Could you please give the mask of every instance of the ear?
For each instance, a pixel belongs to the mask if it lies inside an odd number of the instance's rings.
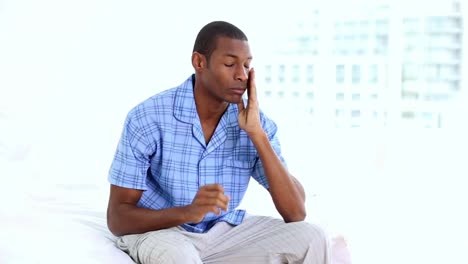
[[[202,70],[206,67],[207,61],[206,63],[206,58],[204,55],[197,52],[194,52],[192,55],[192,65],[196,72],[198,72]]]

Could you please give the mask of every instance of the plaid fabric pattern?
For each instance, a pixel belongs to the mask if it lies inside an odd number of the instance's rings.
[[[109,173],[108,179],[111,184],[122,187],[145,190],[137,206],[145,208],[160,209],[189,205],[201,186],[216,183],[221,184],[230,199],[228,211],[218,216],[212,213],[206,215],[203,221],[197,224],[188,223],[182,227],[190,232],[202,233],[208,231],[216,222],[225,221],[233,225],[241,224],[245,210],[235,210],[243,198],[251,176],[264,187],[269,188],[261,161],[253,144],[248,136],[238,125],[238,109],[236,104],[231,104],[223,115],[209,143],[205,144],[203,132],[196,108],[193,91],[194,74],[178,87],[170,89],[149,98],[132,109],[127,116],[122,133]],[[284,163],[276,133],[278,127],[261,112],[260,118],[264,128],[276,153]]]

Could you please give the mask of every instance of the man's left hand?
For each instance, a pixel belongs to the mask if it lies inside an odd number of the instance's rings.
[[[255,73],[253,67],[249,72],[249,76],[247,88],[248,100],[247,106],[245,106],[243,99],[238,103],[238,107],[239,111],[238,120],[240,128],[244,130],[250,136],[263,132],[260,121],[259,107],[258,105],[256,88],[255,81]]]

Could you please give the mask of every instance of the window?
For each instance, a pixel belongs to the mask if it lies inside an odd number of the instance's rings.
[[[457,78],[460,72],[460,68],[459,65],[440,65],[440,76],[444,79],[448,79]]]
[[[420,27],[419,20],[418,18],[405,18],[403,21],[404,26],[403,28],[405,32],[410,33],[410,32],[413,33],[420,31]]]
[[[434,119],[433,118],[433,113],[429,112],[423,112],[422,115],[423,119],[430,120]]]
[[[461,11],[460,4],[460,2],[456,1],[454,1],[452,5],[453,5],[452,8],[453,11],[458,13],[459,12]]]
[[[340,83],[338,84],[344,83],[345,79],[345,66],[343,65],[336,65],[336,83]]]
[[[381,34],[387,34],[389,30],[389,23],[388,19],[379,19],[375,21],[375,32]]]
[[[335,112],[335,116],[338,118],[343,118],[345,114],[345,113],[344,109],[336,109]]]
[[[272,66],[270,65],[266,65],[265,68],[265,81],[267,84],[271,83],[272,79]]]
[[[352,94],[352,100],[355,101],[359,101],[360,99],[360,94],[359,93],[356,93]]]
[[[359,37],[357,44],[356,51],[357,54],[362,55],[366,53],[368,44],[369,36],[370,35],[365,34],[361,34]]]
[[[285,68],[286,68],[284,64],[280,64],[282,65],[279,65],[278,77],[278,81],[281,83],[283,83],[285,80]]]
[[[312,84],[314,81],[314,65],[308,64],[310,65],[307,65],[306,69],[306,73],[307,83]]]
[[[344,93],[342,92],[338,93],[336,93],[336,100],[339,101],[343,101],[344,99]]]
[[[402,70],[403,71],[402,76],[402,81],[415,80],[416,80],[419,74],[419,66],[415,64],[411,63],[407,63],[403,65]]]
[[[300,66],[296,64],[297,65],[293,65],[292,72],[293,76],[292,77],[292,82],[294,83],[298,83],[300,79]]]
[[[359,110],[355,110],[357,109],[351,111],[351,117],[354,118],[359,118],[361,115],[361,111]]]
[[[361,69],[360,65],[352,65],[352,82],[353,84],[357,84],[360,83],[361,79]]]
[[[378,82],[378,66],[375,64],[369,66],[369,74],[368,79],[369,83],[374,84]]]
[[[359,23],[360,30],[363,34],[364,33],[369,31],[370,24],[370,21],[368,20],[361,20]]]
[[[375,50],[375,54],[380,55],[385,55],[387,54],[388,42],[388,35],[376,35],[375,38],[375,44],[376,42]]]
[[[415,117],[415,113],[411,111],[405,111],[401,113],[401,117],[404,119],[414,119]]]

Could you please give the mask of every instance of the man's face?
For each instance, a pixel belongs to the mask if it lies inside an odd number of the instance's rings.
[[[216,47],[211,56],[207,66],[203,71],[201,75],[201,79],[204,89],[216,100],[222,102],[237,103],[241,101],[242,95],[246,90],[252,56],[251,55],[249,46],[247,41],[238,40],[225,37],[219,37],[217,40]]]

